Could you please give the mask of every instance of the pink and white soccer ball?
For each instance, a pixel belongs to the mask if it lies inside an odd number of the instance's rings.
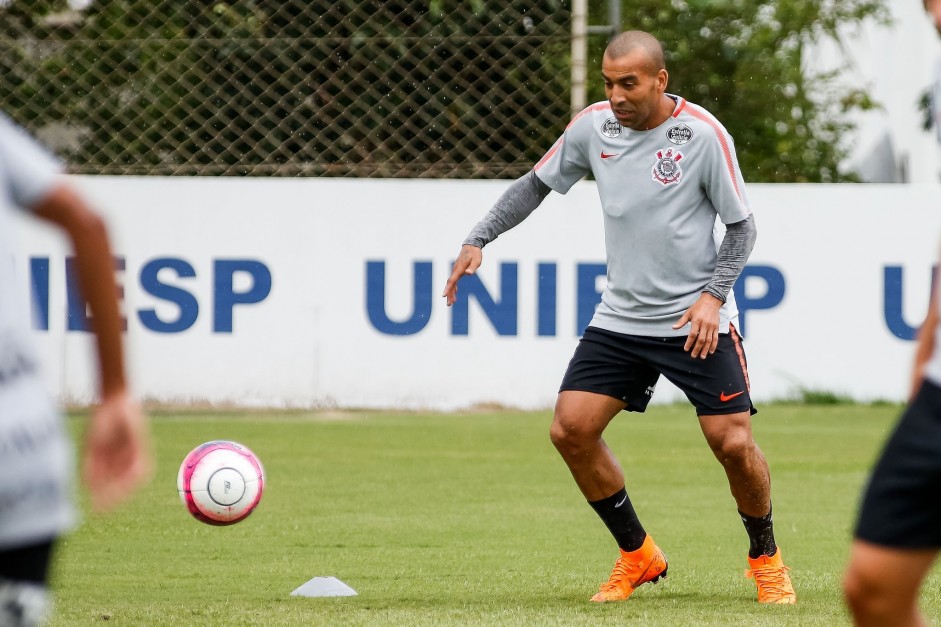
[[[205,443],[195,448],[187,455],[180,467],[177,480],[180,497],[194,518],[210,525],[231,525],[247,518],[259,503],[263,493],[265,480],[263,467],[259,459],[247,446],[231,441],[219,440]]]

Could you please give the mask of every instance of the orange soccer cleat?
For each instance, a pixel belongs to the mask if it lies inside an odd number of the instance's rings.
[[[667,576],[668,563],[664,554],[655,544],[649,534],[640,548],[631,552],[620,551],[621,555],[615,565],[609,580],[600,586],[600,590],[592,597],[590,601],[600,602],[623,601],[630,597],[636,588],[645,583],[650,582],[656,583],[660,579]]]
[[[789,569],[783,564],[780,547],[773,556],[762,555],[755,559],[748,558],[750,569],[745,571],[746,577],[753,578],[757,586],[758,598],[758,603],[775,604],[794,604],[798,601],[788,573]]]

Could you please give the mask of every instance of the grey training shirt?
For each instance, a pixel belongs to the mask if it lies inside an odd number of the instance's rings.
[[[555,191],[565,194],[573,184],[591,172],[596,180],[604,215],[607,262],[607,286],[590,325],[621,333],[659,337],[687,335],[689,326],[676,330],[672,328],[686,310],[694,304],[712,278],[716,267],[719,239],[716,216],[726,225],[745,221],[751,214],[731,135],[710,113],[678,96],[669,96],[677,102],[673,113],[662,125],[648,131],[636,131],[620,126],[607,101],[592,104],[575,117],[562,135],[534,169],[538,178]],[[720,332],[726,333],[738,314],[732,292],[720,310]]]

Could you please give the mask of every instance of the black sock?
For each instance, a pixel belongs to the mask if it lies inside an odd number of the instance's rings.
[[[642,545],[647,535],[637,516],[625,489],[624,487],[612,496],[589,503],[605,524],[622,550],[627,552],[639,549]]]
[[[748,516],[740,511],[738,512],[744,525],[750,541],[749,557],[755,559],[762,555],[773,556],[777,550],[777,546],[775,542],[773,530],[772,512],[769,510],[768,514],[759,518]]]

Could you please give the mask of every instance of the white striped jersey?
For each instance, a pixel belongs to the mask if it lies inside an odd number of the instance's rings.
[[[46,388],[28,328],[27,292],[16,280],[13,264],[15,242],[13,232],[14,212],[28,210],[39,202],[60,183],[61,169],[59,163],[24,132],[0,113],[0,550],[28,545],[51,539],[73,526],[75,518],[72,496],[73,453],[60,414]]]

